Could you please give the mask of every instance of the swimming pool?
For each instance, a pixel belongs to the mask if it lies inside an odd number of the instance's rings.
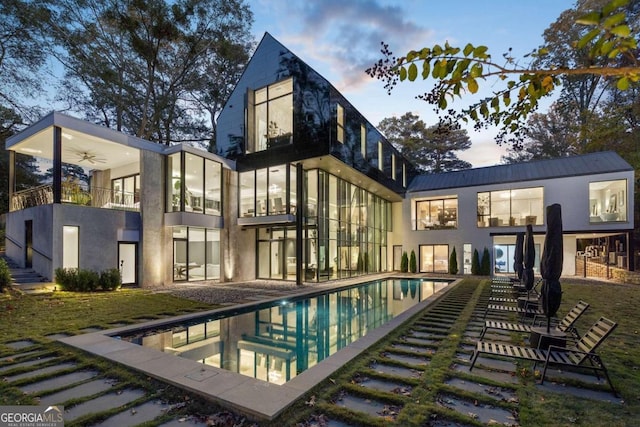
[[[419,279],[385,279],[366,283],[322,294],[272,302],[268,306],[261,305],[230,314],[224,312],[155,327],[136,330],[132,332],[118,335],[120,339],[205,364],[276,384],[283,384],[386,322],[445,287],[450,282]]]
[[[180,316],[58,339],[64,343],[199,395],[254,419],[272,420],[315,386],[327,379],[338,369],[356,358],[374,344],[452,289],[460,280],[452,282],[428,279],[397,279],[391,278],[337,288],[335,284],[331,290],[310,293],[286,300],[275,300]]]

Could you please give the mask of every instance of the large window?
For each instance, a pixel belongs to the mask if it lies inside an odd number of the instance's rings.
[[[419,245],[419,272],[436,273],[448,273],[449,267],[448,262],[449,252],[448,245]]]
[[[253,104],[250,108],[249,116],[250,125],[247,152],[256,152],[266,150],[273,147],[291,144],[293,140],[293,80],[290,78],[257,90],[250,93],[250,99],[253,99]]]
[[[140,190],[140,174],[113,179],[111,180],[112,199],[112,205],[128,208],[139,208]]]
[[[622,180],[594,182],[589,184],[589,198],[590,202],[589,211],[590,223],[606,222],[627,221],[627,180]]]
[[[341,143],[344,143],[344,136],[345,132],[344,130],[345,126],[344,109],[340,104],[337,104],[336,112],[337,130],[337,141]]]
[[[270,215],[295,214],[297,202],[296,187],[296,169],[294,165],[285,164],[261,169],[243,172],[239,173],[239,184],[240,188],[239,197],[239,216],[244,217],[249,217]]]
[[[416,201],[416,213],[415,230],[450,229],[457,228],[457,223],[458,199],[455,197]]]
[[[386,270],[386,235],[390,228],[390,204],[384,200],[360,187],[321,170],[306,170],[308,216],[305,219],[303,255],[303,265],[305,281],[322,281],[344,277],[349,277]]]
[[[178,226],[173,228],[173,238],[174,266],[173,271],[174,281],[190,281],[220,279],[220,230],[192,227]]]
[[[167,177],[167,211],[182,211],[221,216],[221,206],[222,196],[221,192],[222,182],[222,164],[187,152],[172,153],[168,158]],[[184,160],[184,168],[181,166]]]
[[[79,268],[79,226],[63,226],[63,235],[62,268],[76,269]]]
[[[492,227],[534,225],[542,225],[544,216],[543,206],[544,204],[542,187],[534,187],[536,188],[513,189],[502,190],[478,193],[477,200],[477,221],[478,227]]]

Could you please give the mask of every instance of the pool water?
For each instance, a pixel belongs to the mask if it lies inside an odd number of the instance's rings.
[[[140,345],[272,383],[283,384],[319,362],[447,286],[451,282],[428,279],[387,279],[373,281],[326,293],[274,302],[267,306],[259,305],[243,312],[223,313],[190,319],[186,322],[165,324],[151,329],[139,329],[118,338]]]

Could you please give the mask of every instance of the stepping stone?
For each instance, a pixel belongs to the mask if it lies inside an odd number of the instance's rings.
[[[402,340],[408,342],[406,343],[410,343],[420,345],[440,345],[443,339],[439,339],[415,338],[408,336],[404,336],[406,337],[402,337]]]
[[[95,395],[110,389],[117,382],[102,379],[98,379],[85,383],[79,385],[53,394],[41,397],[39,401],[40,405],[61,405],[70,400]]]
[[[451,368],[454,371],[472,375],[477,376],[499,382],[510,384],[519,384],[519,378],[514,374],[507,373],[495,371],[491,371],[475,366],[472,371],[469,371],[468,365],[457,364],[455,362]]]
[[[122,406],[141,398],[146,394],[143,390],[125,390],[120,392],[106,394],[79,404],[68,409],[66,407],[64,416],[65,422],[74,420],[88,414],[96,414],[108,410]]]
[[[381,355],[384,357],[396,361],[411,365],[420,366],[424,366],[430,363],[430,360],[424,357],[406,355],[389,352],[385,352]]]
[[[80,329],[80,331],[79,332],[84,334],[85,333],[91,333],[98,332],[103,330],[103,328],[97,327],[88,327],[86,328]]]
[[[347,394],[343,394],[335,400],[335,405],[347,408],[353,411],[365,413],[371,416],[375,416],[389,418],[395,418],[395,417],[401,408],[399,407],[370,399],[366,399],[358,396],[352,396]]]
[[[25,393],[37,393],[49,390],[55,390],[69,386],[93,378],[99,374],[97,371],[77,371],[41,381],[24,385],[18,388]]]
[[[5,362],[13,362],[18,359],[24,358],[38,353],[41,351],[39,350],[32,350],[34,351],[29,351],[24,353],[20,353],[13,355],[11,355],[0,358],[0,363]]]
[[[472,402],[458,398],[446,395],[438,395],[436,399],[438,404],[442,406],[467,416],[486,425],[518,425],[517,421],[513,414],[508,410],[490,405],[480,403],[476,405]]]
[[[512,358],[500,358],[486,357],[481,355],[477,358],[475,367],[481,365],[486,368],[511,372],[517,370],[516,359]],[[471,356],[467,359],[470,363]]]
[[[371,364],[370,369],[382,374],[397,376],[408,378],[418,378],[422,375],[422,371],[383,363]]]
[[[386,381],[378,379],[364,377],[366,378],[357,379],[355,380],[357,384],[363,387],[380,391],[408,396],[410,396],[412,388],[411,386],[394,382]]]
[[[15,341],[7,343],[4,344],[11,349],[18,350],[30,347],[37,344],[33,341],[29,340],[22,340],[18,341]]]
[[[611,391],[606,391],[583,388],[557,383],[547,378],[543,384],[536,384],[536,389],[550,392],[575,396],[575,397],[616,404],[624,405],[624,400],[620,398],[615,397]]]
[[[8,382],[14,382],[23,379],[36,377],[42,375],[53,373],[60,371],[67,370],[78,366],[74,363],[61,363],[63,364],[58,364],[28,372],[6,377],[4,378]]]
[[[207,427],[208,423],[204,421],[201,421],[192,416],[187,416],[172,420],[166,423],[160,425],[159,427]]]
[[[492,386],[478,383],[457,378],[452,378],[452,379],[445,381],[444,384],[466,391],[484,395],[493,399],[504,401],[517,404],[519,402],[516,394],[514,390],[509,388]]]
[[[13,370],[14,369],[33,366],[41,364],[57,359],[57,356],[51,356],[26,361],[24,362],[20,362],[0,367],[0,373]]]
[[[71,336],[70,334],[64,333],[57,333],[53,334],[47,335],[45,337],[53,341],[57,340]]]
[[[391,347],[395,349],[408,351],[423,354],[432,355],[436,353],[436,349],[421,347],[417,347],[407,344],[398,343],[394,343]]]
[[[150,421],[164,414],[169,408],[169,406],[158,401],[150,401],[121,412],[95,425],[105,427],[117,427],[137,425],[146,422]]]

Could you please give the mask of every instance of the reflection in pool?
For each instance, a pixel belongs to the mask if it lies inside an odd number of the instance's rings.
[[[220,313],[218,317],[195,318],[180,324],[176,323],[150,329],[137,330],[127,335],[120,335],[121,339],[165,352],[276,384],[282,384],[383,324],[404,311],[447,286],[451,282],[420,279],[386,279],[366,283],[328,293],[275,302],[269,306],[260,306],[241,313]]]

